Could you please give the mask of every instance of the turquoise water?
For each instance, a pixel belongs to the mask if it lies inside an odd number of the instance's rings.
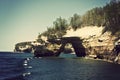
[[[120,80],[120,65],[101,61],[89,60],[82,58],[77,58],[75,55],[63,54],[59,57],[43,58],[33,58],[33,55],[31,54],[21,54],[15,53],[17,54],[5,53],[0,53],[0,80]],[[70,57],[67,57],[68,56]]]

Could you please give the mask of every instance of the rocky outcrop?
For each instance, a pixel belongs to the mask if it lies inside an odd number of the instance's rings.
[[[44,57],[48,56],[46,57],[50,56],[54,56],[54,52],[53,51],[46,48],[44,47],[46,46],[36,46],[34,52],[34,56],[37,57]]]
[[[110,62],[116,63],[120,63],[120,47],[117,46],[120,46],[118,39],[117,40],[118,37],[114,35],[113,37],[109,32],[107,32],[99,36],[94,35],[89,37],[89,38],[84,39],[83,43],[84,47],[85,45],[86,51],[87,56],[91,58],[91,55],[93,59],[100,59]]]
[[[48,40],[49,42],[50,43],[54,45],[57,44],[61,45],[58,47],[60,48],[55,51],[54,50],[56,49],[48,50],[47,45],[46,48],[42,48],[40,51],[40,49],[36,49],[34,53],[36,57],[41,57],[46,56],[44,57],[48,56],[46,57],[51,56],[59,56],[61,52],[63,52],[65,50],[65,46],[67,43],[71,43],[73,47],[77,57],[85,57],[85,55],[86,55],[84,46],[82,44],[82,40],[78,37],[65,37],[57,39],[52,39]]]
[[[32,53],[33,52],[36,58],[37,57],[46,57],[55,56],[59,56],[61,52],[65,51],[66,48],[65,47],[67,43],[70,43],[74,49],[75,52],[77,57],[84,57],[86,55],[84,46],[82,44],[82,40],[78,37],[62,37],[64,38],[55,39],[51,39],[47,41],[49,42],[39,45],[36,46],[31,44],[30,42],[28,46],[28,44],[26,45],[21,45],[23,46],[19,45],[19,47],[17,43],[17,46],[15,48],[16,51],[25,52],[31,52]]]
[[[73,47],[77,57],[85,57],[85,55],[86,55],[84,46],[82,44],[82,40],[78,37],[65,37],[55,40],[49,40],[47,41],[56,43],[61,44],[61,46],[59,50],[55,53],[57,57],[58,56],[59,56],[61,52],[65,49],[65,45],[68,43],[71,43]]]

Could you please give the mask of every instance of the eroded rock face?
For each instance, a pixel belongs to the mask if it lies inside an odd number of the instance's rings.
[[[45,57],[54,56],[54,51],[52,49],[46,48],[49,46],[43,45],[38,45],[40,46],[36,46],[34,49],[34,53],[33,51],[35,57]]]
[[[46,57],[55,56],[59,56],[61,52],[65,51],[66,48],[65,47],[67,43],[71,43],[72,47],[73,47],[77,57],[84,57],[86,55],[84,46],[82,44],[82,40],[78,37],[63,37],[63,38],[48,40],[48,43],[45,43],[45,45],[41,45],[33,46],[33,45],[30,47],[29,46],[27,47],[20,48],[24,50],[17,49],[18,47],[15,49],[20,51],[23,52],[25,51],[26,53],[28,51],[29,52],[33,52],[36,58],[37,57]],[[28,49],[30,48],[30,50]]]
[[[59,52],[54,53],[58,56],[59,56],[61,52],[65,49],[65,45],[68,43],[71,43],[73,48],[74,48],[75,54],[76,52],[77,57],[84,57],[86,55],[84,46],[82,44],[82,40],[78,37],[65,37],[61,38],[57,40],[53,41],[55,40],[49,40],[51,43],[51,41],[61,44],[61,46],[59,50],[57,51]]]
[[[102,41],[98,40],[99,43],[101,43],[101,45],[97,45],[97,42],[95,40],[99,38],[97,38],[91,42],[94,42],[94,45],[92,46],[87,47],[86,49],[87,55],[96,55],[96,58],[105,60],[106,61],[120,64],[120,43],[119,45],[120,42],[118,41],[115,42],[115,38],[116,39],[113,35],[113,38],[110,38],[109,36],[109,38]],[[117,44],[114,44],[115,43]]]

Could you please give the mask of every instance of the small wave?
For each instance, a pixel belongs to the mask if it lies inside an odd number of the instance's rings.
[[[33,67],[29,65],[28,66],[28,61],[32,58],[26,58],[23,63],[24,68],[29,68],[29,69]]]
[[[26,66],[23,68],[30,69],[33,67],[31,66]]]
[[[28,62],[30,59],[31,58],[26,58],[23,63],[23,66],[28,66]]]
[[[24,63],[26,64],[23,64],[23,66],[27,66],[29,64]]]
[[[22,76],[27,76],[31,74],[31,72],[27,72],[22,74],[24,75]]]
[[[13,77],[11,77],[3,79],[4,80],[25,80],[25,76],[27,76],[31,75],[31,72],[26,72],[21,75]]]

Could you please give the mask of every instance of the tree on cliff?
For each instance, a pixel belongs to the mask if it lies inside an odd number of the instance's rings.
[[[70,25],[73,29],[73,30],[77,30],[76,29],[81,27],[82,21],[81,20],[81,16],[77,14],[74,14],[72,18],[71,16]]]
[[[74,14],[73,17],[70,18],[70,23],[69,25],[74,29],[72,30],[77,30],[79,28],[86,26],[103,26],[104,28],[103,33],[107,31],[111,31],[113,35],[114,34],[117,32],[120,32],[120,2],[119,0],[115,1],[117,0],[113,0],[105,6],[103,7],[97,7],[92,9],[88,11],[83,15],[81,16],[77,14]],[[63,36],[65,34],[68,27],[68,25],[67,20],[64,19],[60,17],[58,18],[53,22],[53,26],[52,27],[48,27],[47,31],[43,32],[42,35],[47,36],[49,38],[59,38]]]
[[[120,31],[120,1],[112,0],[111,2],[104,7],[105,14],[105,18],[106,22],[104,32],[107,31],[111,31],[113,35],[114,33],[115,35],[115,33]]]
[[[53,27],[49,27],[48,26],[47,31],[43,32],[43,33],[38,35],[39,40],[42,35],[47,37],[49,39],[61,38],[64,34],[65,36],[66,31],[68,27],[68,25],[67,20],[64,19],[60,17],[56,19],[53,23]]]
[[[66,31],[68,27],[68,23],[67,23],[67,20],[63,19],[61,17],[57,18],[56,21],[53,22],[53,25],[55,30],[55,32],[54,32],[57,38],[59,38],[62,37],[63,35],[65,35]],[[56,33],[55,32],[56,32]]]
[[[95,8],[94,8],[86,12],[82,17],[82,26],[103,26],[105,22],[105,15],[103,14],[105,14],[103,10],[103,8],[99,7],[100,8],[97,7]]]

